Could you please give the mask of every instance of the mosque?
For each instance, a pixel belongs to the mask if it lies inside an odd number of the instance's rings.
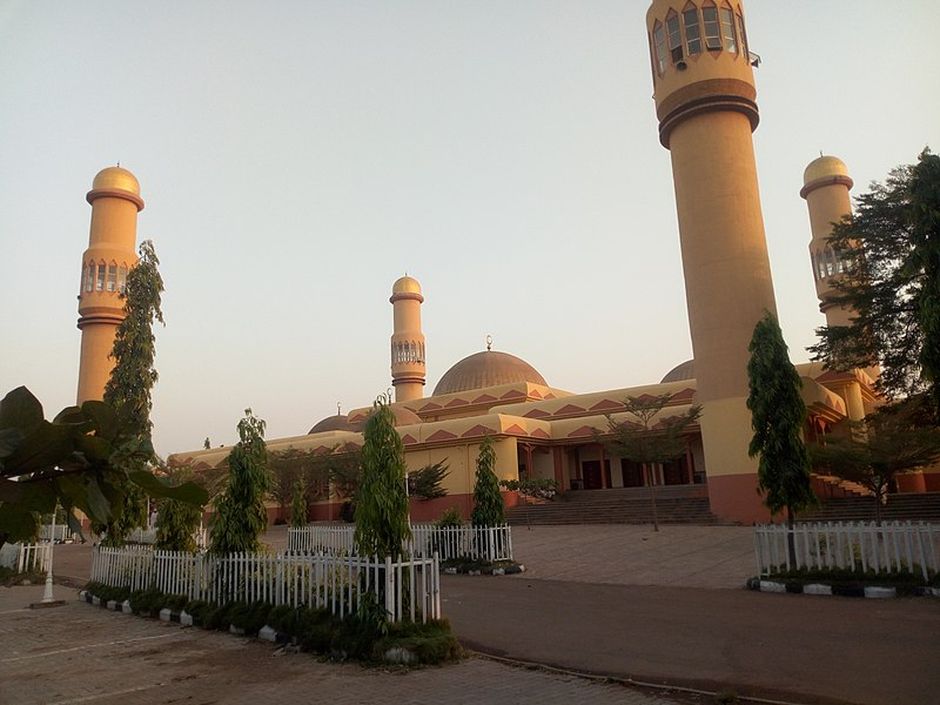
[[[425,397],[427,349],[421,323],[422,288],[416,278],[404,276],[392,284],[391,380],[395,390],[394,414],[410,471],[438,462],[447,463],[446,498],[411,502],[414,520],[434,519],[451,506],[469,516],[478,448],[487,436],[494,441],[499,478],[541,477],[554,479],[560,491],[680,484],[708,497],[712,513],[723,520],[748,523],[769,518],[757,492],[756,460],[746,454],[752,432],[746,403],[748,347],[754,327],[765,311],[776,312],[751,136],[759,121],[753,69],[759,59],[749,50],[742,3],[737,0],[653,0],[646,17],[660,143],[671,155],[684,276],[694,357],[648,385],[575,394],[550,384],[531,363],[489,346],[455,363]],[[123,311],[119,296],[128,268],[135,264],[136,215],[144,206],[137,180],[125,169],[111,166],[98,173],[86,198],[92,207],[89,249],[84,254],[78,325],[82,332],[78,401],[100,398],[112,364],[108,356]],[[623,407],[626,396],[667,395],[671,399],[660,415],[664,418],[701,404],[701,420],[687,432],[685,456],[648,470],[626,460],[608,457],[603,442],[608,415],[617,422],[630,420]],[[852,313],[831,304],[832,281],[844,268],[826,242],[833,222],[852,211],[849,194],[853,183],[842,160],[824,155],[808,164],[800,194],[807,202],[811,226],[810,259],[821,309],[830,325],[846,324]],[[846,420],[861,420],[878,402],[869,370],[827,371],[818,363],[797,364],[808,414],[805,432],[808,441],[839,430]],[[268,440],[270,452],[305,451],[317,454],[343,453],[362,444],[362,429],[371,405],[318,420],[306,435]],[[168,460],[200,469],[223,464],[231,448],[177,452]],[[338,518],[341,500],[335,493],[310,507],[312,520]],[[907,491],[940,490],[940,477],[915,474],[905,478]],[[826,478],[815,478],[817,491],[825,490]],[[507,492],[508,505],[518,498]]]

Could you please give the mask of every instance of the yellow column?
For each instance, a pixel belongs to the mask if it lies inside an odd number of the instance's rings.
[[[110,357],[117,327],[124,318],[124,305],[120,295],[127,273],[135,265],[137,214],[144,206],[137,180],[128,170],[117,167],[108,167],[98,173],[86,198],[92,207],[89,246],[84,253],[79,298],[79,314],[78,327],[82,332],[77,401],[78,405],[87,400],[100,400],[115,363]]]
[[[425,340],[421,327],[421,314],[420,307],[424,300],[419,282],[412,277],[403,276],[394,283],[390,300],[393,306],[394,325],[391,340],[391,370],[396,402],[409,401],[422,398],[426,377]]]
[[[828,326],[851,326],[852,309],[833,305],[829,299],[834,292],[832,281],[840,274],[843,264],[840,256],[827,244],[833,225],[852,213],[849,191],[853,185],[845,164],[838,158],[831,156],[822,156],[810,162],[804,173],[804,185],[799,194],[807,201],[812,235],[809,247],[817,294],[820,302],[820,310],[826,317]]]
[[[752,135],[759,119],[751,62],[746,43],[742,3],[735,1],[702,7],[680,0],[654,0],[647,14],[656,106],[661,143],[671,152],[684,275],[697,382],[697,401],[703,405],[701,424],[711,511],[724,518],[747,522],[767,517],[756,491],[756,461],[748,457],[747,448],[752,434],[749,411],[746,407],[748,347],[755,325],[766,311],[777,315],[762,216]]]

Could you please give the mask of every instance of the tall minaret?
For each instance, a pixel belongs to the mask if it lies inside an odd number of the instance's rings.
[[[804,185],[799,194],[807,201],[812,235],[809,247],[820,311],[826,316],[827,326],[850,326],[854,315],[852,308],[834,305],[830,298],[834,293],[833,280],[844,271],[845,263],[841,256],[827,243],[834,224],[853,213],[849,193],[854,184],[843,161],[833,156],[821,156],[809,163],[804,172]],[[831,379],[826,384],[835,389],[845,399],[847,415],[851,421],[862,421],[869,410],[866,406],[860,384],[854,372],[846,372],[841,378]],[[878,373],[877,368],[866,370],[875,377]]]
[[[395,388],[395,401],[402,402],[422,398],[426,377],[425,338],[422,332],[420,307],[424,300],[419,282],[412,277],[403,276],[394,283],[390,300],[393,306],[394,328],[391,338],[391,360],[392,382]]]
[[[654,0],[646,13],[660,141],[671,152],[680,239],[699,403],[703,406],[701,424],[711,509],[720,517],[746,522],[768,517],[756,491],[756,462],[746,452],[752,433],[749,411],[746,407],[748,348],[754,327],[765,311],[777,315],[763,223],[752,137],[759,119],[755,87],[741,1],[735,0],[695,5],[687,0]]]
[[[852,310],[831,304],[829,297],[834,293],[832,279],[843,271],[843,262],[839,254],[830,247],[827,240],[833,230],[833,224],[852,214],[849,192],[854,184],[844,163],[834,156],[820,156],[809,164],[804,173],[804,185],[800,192],[801,197],[806,200],[809,213],[812,237],[809,247],[820,310],[826,317],[828,326],[851,326]]]
[[[128,170],[118,167],[108,167],[98,173],[86,198],[92,207],[89,246],[84,254],[79,299],[79,314],[78,327],[82,332],[82,338],[77,399],[78,405],[87,400],[100,400],[115,363],[110,357],[117,327],[124,318],[124,305],[120,296],[129,270],[138,261],[135,253],[136,243],[137,213],[144,208],[137,179]]]

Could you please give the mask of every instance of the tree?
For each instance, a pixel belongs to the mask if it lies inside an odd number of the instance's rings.
[[[128,274],[124,291],[120,294],[124,302],[125,317],[118,326],[111,355],[115,362],[115,366],[105,387],[103,400],[114,408],[124,425],[146,443],[150,443],[152,424],[149,417],[152,407],[151,391],[159,376],[154,366],[155,342],[152,327],[154,321],[164,322],[161,307],[161,297],[163,282],[158,270],[159,261],[151,241],[146,240],[139,246],[139,260]],[[147,496],[137,486],[129,485],[120,508],[106,524],[93,523],[92,528],[96,533],[105,535],[104,543],[111,545],[123,545],[125,536],[135,528],[147,524]],[[142,470],[157,459],[152,455],[148,458],[132,458],[128,472]]]
[[[291,508],[290,525],[295,528],[304,527],[307,523],[308,507],[305,484],[302,478],[298,478],[295,483],[293,492]]]
[[[922,411],[915,402],[886,406],[867,416],[864,423],[853,424],[848,434],[840,436],[826,436],[824,445],[816,443],[809,448],[814,465],[842,478],[862,484],[872,492],[875,502],[875,520],[880,526],[882,506],[886,501],[888,489],[900,473],[928,465],[940,458],[940,429],[928,425],[918,416]]]
[[[697,421],[701,413],[701,406],[692,405],[682,413],[665,416],[661,414],[670,402],[672,394],[628,396],[624,401],[625,411],[633,420],[617,421],[610,415],[606,415],[610,439],[604,443],[610,455],[641,464],[649,487],[654,530],[659,531],[656,497],[656,487],[653,475],[653,467],[671,461],[685,454],[688,446],[686,436],[690,427]]]
[[[206,491],[190,482],[171,488],[145,470],[127,470],[138,465],[135,461],[153,457],[152,445],[127,429],[110,405],[99,401],[87,401],[80,407],[67,407],[51,421],[45,420],[42,405],[25,387],[19,387],[6,394],[0,402],[0,542],[27,540],[38,532],[39,517],[54,510],[57,503],[66,510],[69,527],[76,532],[82,531],[73,511],[80,510],[95,522],[106,523],[122,508],[127,488],[132,485],[141,487],[152,496],[174,498],[201,506],[206,500]]]
[[[884,184],[873,183],[870,191],[858,197],[855,214],[836,224],[828,242],[846,270],[834,278],[832,303],[855,311],[851,325],[818,328],[820,341],[809,350],[830,369],[850,369],[881,365],[878,388],[891,399],[926,392],[932,401],[934,422],[940,418],[940,247],[940,157],[924,150],[916,164],[901,166],[892,171]]]
[[[449,473],[448,466],[445,459],[436,463],[427,465],[414,471],[408,472],[408,490],[409,496],[413,496],[425,501],[446,496],[447,492],[442,485],[443,481]]]
[[[216,514],[211,529],[210,552],[221,555],[237,552],[256,552],[261,548],[260,537],[267,527],[267,515],[264,500],[269,487],[269,479],[267,469],[267,453],[264,440],[265,422],[252,414],[251,409],[246,409],[245,416],[238,424],[239,441],[232,449],[227,460],[229,471],[227,486],[215,500]]]
[[[499,481],[495,471],[497,457],[492,439],[487,436],[481,444],[476,464],[476,471],[474,491],[473,495],[474,505],[471,515],[472,526],[491,527],[501,525],[505,523],[503,498],[500,490]]]
[[[806,409],[801,394],[802,383],[798,373],[790,362],[786,345],[776,319],[766,311],[764,316],[755,327],[749,347],[751,355],[748,365],[749,394],[746,407],[751,410],[753,434],[748,451],[751,457],[758,457],[758,490],[764,494],[764,502],[773,515],[786,508],[788,528],[794,526],[794,513],[816,503],[810,480],[810,459],[802,438],[803,427],[806,417]],[[792,531],[787,534],[791,563],[795,565],[795,549]]]
[[[163,499],[158,502],[157,532],[155,545],[157,549],[171,551],[195,552],[197,548],[195,533],[199,526],[202,518],[202,507],[172,499]],[[191,469],[184,467],[172,471],[172,480],[177,484],[184,480],[194,478]]]
[[[394,557],[402,554],[406,542],[411,536],[405,481],[404,445],[394,426],[395,419],[387,398],[381,396],[375,403],[363,430],[362,465],[361,478],[355,508],[355,526],[354,540],[358,553],[365,556]]]

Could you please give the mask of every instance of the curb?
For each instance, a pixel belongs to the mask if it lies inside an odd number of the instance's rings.
[[[449,575],[463,574],[472,576],[487,575],[497,576],[519,574],[524,573],[526,569],[523,564],[515,564],[502,568],[503,567],[495,568],[490,567],[477,570],[471,570],[454,567],[446,567],[442,569],[442,573]]]
[[[896,587],[890,586],[864,586],[860,584],[852,585],[830,585],[823,583],[809,583],[805,584],[795,581],[780,581],[751,578],[746,581],[746,589],[758,592],[800,594],[822,596],[832,596],[855,597],[874,599],[883,599],[899,597]],[[932,597],[940,597],[940,588],[925,586],[914,586],[912,593],[899,596]]]

